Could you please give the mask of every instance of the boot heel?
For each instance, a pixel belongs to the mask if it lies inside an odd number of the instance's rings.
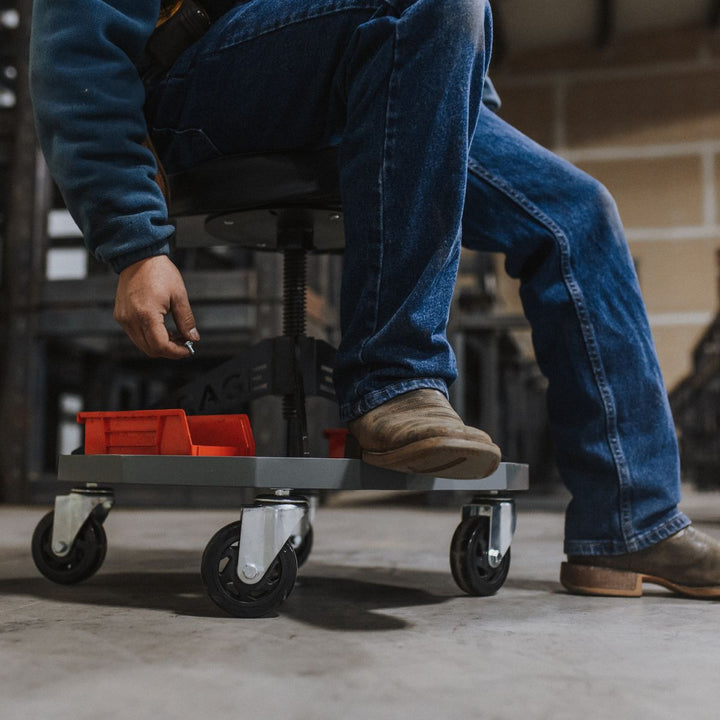
[[[631,597],[640,597],[642,593],[642,575],[633,572],[616,570],[600,567],[563,562],[561,566],[560,582],[569,592],[577,594]]]

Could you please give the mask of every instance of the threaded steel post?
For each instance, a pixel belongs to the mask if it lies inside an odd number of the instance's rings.
[[[287,336],[304,335],[306,330],[306,291],[307,259],[305,250],[293,248],[284,250],[283,291],[283,334]]]
[[[305,250],[298,248],[289,248],[284,251],[283,287],[283,334],[288,337],[297,338],[306,334],[306,296],[307,254]],[[296,393],[284,395],[282,399],[283,418],[287,421],[287,455],[292,456],[302,456],[307,454],[307,440],[305,426],[305,412],[304,393],[301,386]],[[296,366],[295,371],[298,382],[302,383],[302,368]]]

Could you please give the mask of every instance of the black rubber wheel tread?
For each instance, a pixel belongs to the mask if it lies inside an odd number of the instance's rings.
[[[280,605],[290,594],[297,578],[298,564],[292,545],[288,542],[284,545],[263,577],[258,583],[250,584],[243,582],[237,574],[237,562],[242,521],[237,521],[220,529],[209,541],[202,556],[201,567],[201,575],[208,594],[215,604],[232,616],[245,618],[262,617]]]
[[[487,560],[487,535],[488,519],[483,517],[471,517],[461,522],[453,535],[450,552],[450,564],[453,577],[458,586],[469,595],[478,596],[492,596],[503,586],[509,572],[511,552],[509,548],[498,568],[491,568]]]
[[[103,526],[91,516],[82,526],[68,555],[64,557],[57,556],[52,550],[51,544],[54,519],[54,512],[52,511],[44,516],[38,524],[34,532],[31,546],[33,559],[38,570],[47,578],[55,583],[68,585],[78,583],[94,575],[101,566],[106,556],[107,540]]]
[[[291,542],[297,559],[298,568],[302,567],[309,557],[313,546],[314,538],[314,534],[312,526],[309,526],[306,533],[299,542]],[[294,539],[300,536],[295,536],[292,540],[296,540]]]

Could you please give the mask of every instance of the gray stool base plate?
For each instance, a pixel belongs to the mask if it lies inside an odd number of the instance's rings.
[[[216,457],[121,455],[62,455],[59,460],[58,480],[82,484],[115,485],[121,484],[167,486],[276,488],[305,490],[338,490],[470,491],[474,492],[527,490],[529,486],[529,472],[527,464],[502,463],[495,473],[483,479],[460,480],[402,473],[375,468],[359,460],[346,459],[269,457]]]

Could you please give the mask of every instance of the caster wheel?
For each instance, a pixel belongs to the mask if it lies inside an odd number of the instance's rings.
[[[484,517],[471,517],[460,523],[452,538],[450,554],[450,563],[453,576],[458,586],[466,593],[476,596],[489,596],[495,594],[503,585],[507,577],[510,564],[510,549],[503,557],[498,567],[494,568],[490,566],[487,555],[488,545],[487,540],[489,519]]]
[[[44,516],[35,529],[32,540],[32,555],[36,566],[43,575],[55,583],[64,584],[75,584],[91,577],[101,566],[105,558],[107,546],[106,534],[101,524],[91,516],[85,523],[78,534],[68,555],[61,557],[54,553],[51,546],[54,512],[50,512]]]
[[[242,581],[237,572],[239,545],[242,521],[237,521],[219,530],[208,543],[202,557],[201,566],[202,578],[209,596],[219,607],[232,616],[248,618],[253,617],[261,617],[280,605],[289,595],[293,588],[297,575],[298,564],[292,545],[288,541],[282,548],[265,574],[259,582],[251,584]]]
[[[304,536],[300,535],[295,535],[290,538],[290,542],[296,555],[298,568],[303,566],[310,555],[312,548],[314,535],[312,526],[309,526],[307,531]]]

